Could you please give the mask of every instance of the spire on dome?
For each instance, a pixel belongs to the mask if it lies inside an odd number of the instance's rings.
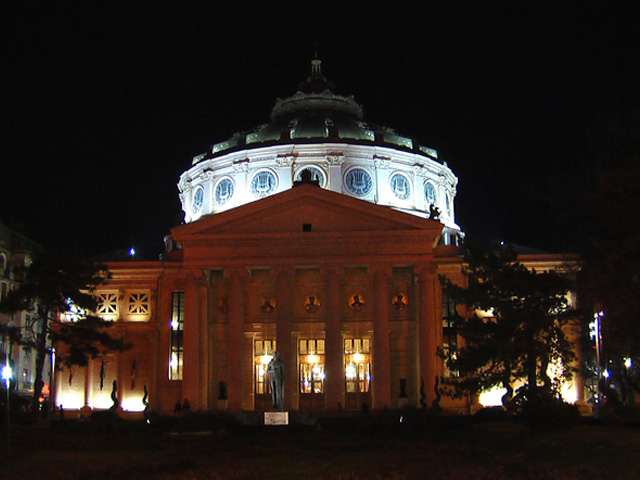
[[[299,89],[305,93],[321,93],[325,91],[331,91],[335,86],[332,82],[328,81],[322,74],[321,69],[321,61],[318,57],[317,50],[317,44],[314,53],[314,58],[311,62],[311,74],[306,81],[299,84]]]

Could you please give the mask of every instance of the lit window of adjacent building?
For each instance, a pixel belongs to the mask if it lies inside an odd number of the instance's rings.
[[[458,345],[457,318],[458,319],[456,304],[450,296],[443,292],[442,299],[442,317],[443,339],[442,349],[444,356],[444,375],[448,377],[459,377],[459,371],[449,369],[448,362],[457,359]]]
[[[182,380],[183,374],[183,353],[184,307],[185,297],[184,292],[172,292],[170,331],[170,347],[169,380]]]
[[[368,393],[370,389],[371,376],[370,365],[370,340],[367,338],[355,338],[351,339],[345,339],[344,345],[346,390],[347,394],[354,393]]]

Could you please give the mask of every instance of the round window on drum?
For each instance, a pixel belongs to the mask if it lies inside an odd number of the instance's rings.
[[[223,178],[217,183],[215,191],[215,200],[219,205],[223,205],[229,201],[233,197],[234,191],[234,184],[230,178]]]
[[[390,181],[392,191],[397,198],[401,200],[406,200],[410,198],[411,192],[411,187],[409,179],[405,175],[397,173],[392,175]]]
[[[319,167],[313,166],[307,166],[302,168],[296,173],[295,178],[296,181],[302,181],[302,172],[308,171],[311,175],[311,180],[315,182],[316,180],[321,187],[325,187],[326,183],[326,177],[323,171]]]
[[[345,186],[349,192],[357,196],[364,196],[371,192],[373,185],[373,181],[371,176],[367,171],[362,168],[357,167],[350,169],[345,177]]]
[[[203,206],[204,200],[204,191],[202,187],[198,187],[195,191],[194,193],[192,206],[192,210],[194,214],[196,214],[200,212]]]
[[[435,185],[431,182],[426,182],[425,187],[425,195],[426,201],[428,206],[432,205],[437,206],[437,193]]]
[[[254,196],[263,197],[268,195],[274,192],[277,184],[275,175],[271,171],[263,170],[256,173],[252,179],[251,184],[251,191]]]

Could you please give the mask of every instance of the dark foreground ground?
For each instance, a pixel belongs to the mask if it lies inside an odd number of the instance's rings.
[[[8,433],[3,427],[0,442],[0,478],[37,480],[76,479],[232,479],[236,480],[297,479],[357,480],[364,479],[492,479],[597,479],[636,480],[640,478],[640,429],[636,426],[590,422],[560,429],[534,429],[512,422],[480,423],[471,419],[442,419],[417,423],[395,415],[314,421],[308,419],[295,425],[280,427],[242,424],[192,415],[190,419],[159,419],[155,426],[144,423],[106,420],[78,422],[68,421],[36,426],[12,426]]]

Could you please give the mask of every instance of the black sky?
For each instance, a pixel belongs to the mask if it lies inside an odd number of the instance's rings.
[[[175,6],[121,7],[37,6],[15,2],[3,11],[2,30],[4,97],[0,183],[0,221],[23,225],[26,233],[48,247],[76,246],[87,255],[135,246],[152,259],[162,249],[162,238],[182,217],[175,184],[194,156],[235,133],[265,123],[276,98],[294,94],[298,83],[308,76],[315,41],[325,74],[342,94],[353,94],[370,122],[386,125],[438,151],[459,178],[456,201],[457,221],[468,232],[555,251],[571,251],[574,239],[555,216],[544,185],[547,179],[595,167],[600,123],[630,115],[639,106],[640,64],[640,4],[632,2],[554,2],[565,6],[535,2],[442,2],[449,7],[424,6],[423,2],[397,3],[377,11],[371,3],[359,3],[356,9],[321,4],[306,9],[268,5],[260,8],[243,3],[195,9]]]

